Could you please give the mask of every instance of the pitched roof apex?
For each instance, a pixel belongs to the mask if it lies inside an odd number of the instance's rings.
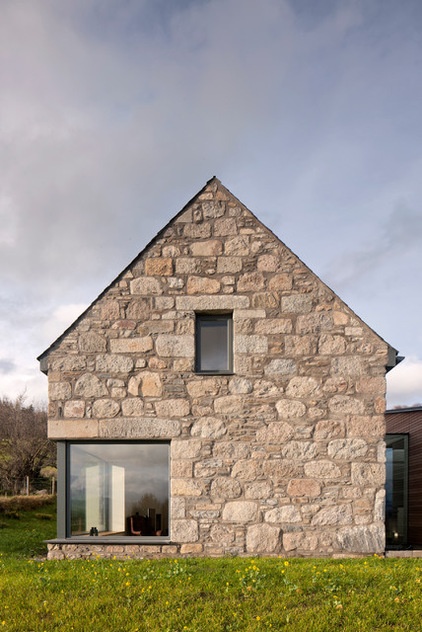
[[[253,216],[258,223],[274,236],[274,238],[294,254],[281,240],[273,231],[263,224],[245,204],[226,188],[216,176],[212,176],[206,183],[183,207],[149,242],[124,269],[101,293],[73,323],[37,358],[40,362],[42,371],[46,373],[47,365],[46,360],[49,353],[82,319],[92,306],[105,295],[112,285],[119,281],[135,262],[138,258],[142,256],[160,236],[164,234],[168,226],[179,218],[185,211],[208,191],[214,196],[219,192],[221,196],[234,200],[245,210]],[[402,359],[398,354],[397,350],[390,345],[356,315],[353,310],[349,307],[340,299],[345,306],[369,329],[380,339],[387,344],[389,353],[388,364],[386,368],[389,370],[398,364]],[[295,255],[294,255],[309,272],[313,275],[328,289],[335,294],[326,284]]]
[[[215,184],[215,189],[220,188],[228,195],[235,197],[221,182],[216,176],[212,176],[206,183],[199,192],[196,193],[183,207],[176,215],[172,217],[158,233],[153,237],[116,278],[114,278],[111,282],[92,302],[65,330],[56,340],[36,358],[40,363],[42,372],[47,372],[46,358],[48,354],[67,334],[70,331],[78,324],[93,305],[103,296],[104,296],[111,286],[119,280],[134,263],[166,229],[176,218],[183,214],[184,211],[211,186]]]

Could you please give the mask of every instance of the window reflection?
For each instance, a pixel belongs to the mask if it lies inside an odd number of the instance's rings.
[[[231,332],[232,324],[232,319],[231,315],[212,315],[198,314],[196,318],[196,370],[199,372],[227,372],[232,370]]]
[[[130,535],[151,536],[168,535],[168,444],[156,443],[91,443],[75,443],[69,445],[70,463],[70,532],[72,536],[121,536]]]
[[[401,434],[391,435],[386,435],[386,541],[388,546],[404,546],[407,542],[407,499],[408,477],[407,465],[408,461],[408,436]]]

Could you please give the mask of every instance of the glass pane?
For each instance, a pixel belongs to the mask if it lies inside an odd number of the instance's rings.
[[[226,371],[230,370],[229,361],[228,336],[229,336],[228,325],[228,318],[210,319],[204,318],[200,318],[198,322],[199,348],[199,371]]]
[[[407,535],[407,437],[403,435],[387,435],[386,440],[386,539],[388,545],[402,545],[406,543]]]
[[[70,519],[72,536],[91,536],[140,535],[151,536],[168,534],[168,444],[152,444],[92,443],[92,444],[70,444]]]

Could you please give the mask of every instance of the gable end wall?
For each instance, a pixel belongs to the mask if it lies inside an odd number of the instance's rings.
[[[388,345],[376,335],[283,244],[216,181],[212,181],[169,225],[47,353],[49,388],[49,436],[54,439],[165,439],[171,441],[171,544],[152,546],[100,545],[86,548],[73,544],[50,544],[50,557],[87,555],[94,550],[101,555],[224,555],[229,554],[322,556],[382,552],[384,548],[384,406]],[[207,376],[194,374],[194,346],[195,311],[233,311],[234,329],[234,375]]]

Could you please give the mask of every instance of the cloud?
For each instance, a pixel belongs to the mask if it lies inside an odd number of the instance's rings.
[[[43,324],[42,338],[47,341],[48,346],[54,342],[85,310],[89,306],[86,304],[65,304],[56,308]]]
[[[238,1],[232,0],[225,5],[226,20],[221,21],[222,2],[196,3],[175,3],[177,9],[165,12],[163,2],[152,14],[150,2],[126,3],[108,2],[106,10],[101,2],[63,2],[61,10],[52,2],[6,2],[0,33],[4,55],[1,103],[3,149],[0,160],[2,170],[1,213],[6,229],[1,238],[5,245],[0,254],[2,274],[8,281],[23,280],[37,267],[38,274],[33,280],[40,292],[52,292],[59,284],[64,292],[84,272],[99,280],[105,278],[101,253],[106,245],[109,262],[120,264],[121,245],[115,237],[138,233],[140,244],[161,225],[155,222],[157,209],[163,218],[175,208],[167,204],[180,188],[179,180],[189,164],[190,181],[203,184],[229,156],[236,157],[241,137],[261,121],[264,128],[277,98],[271,68],[275,57],[286,58],[290,47],[289,38],[275,38],[274,20],[287,35],[290,12],[283,3],[269,2],[258,8],[253,2],[240,6]],[[133,18],[137,27],[125,41]],[[105,39],[101,26],[110,37]]]
[[[5,359],[0,359],[0,373],[4,374],[8,374],[12,372],[16,369],[16,365],[12,360],[4,358]]]
[[[422,247],[422,210],[417,212],[410,208],[404,203],[400,203],[371,236],[370,241],[366,241],[359,250],[351,251],[340,256],[331,262],[330,270],[327,274],[335,285],[345,285],[355,283],[372,274],[392,261],[396,262],[398,258],[408,257],[412,252],[419,254]]]
[[[0,36],[7,54],[2,71],[2,134],[7,143],[0,159],[7,243],[0,256],[3,274],[14,281],[30,275],[36,262],[39,291],[54,292],[59,283],[63,292],[83,273],[100,282],[107,278],[101,254],[106,247],[111,270],[125,263],[120,242],[133,234],[132,256],[164,221],[211,175],[251,178],[247,164],[263,160],[275,181],[280,181],[286,208],[311,207],[316,193],[327,187],[333,195],[336,177],[344,180],[343,169],[353,181],[365,173],[370,145],[362,135],[367,125],[381,139],[385,126],[377,115],[378,100],[387,96],[386,67],[394,78],[397,72],[389,61],[391,51],[384,51],[387,62],[380,61],[380,44],[363,29],[364,4],[349,1],[329,11],[273,0],[258,4],[249,0],[214,0],[206,2],[80,2],[6,2]],[[352,143],[343,130],[345,120],[359,140]],[[370,93],[370,100],[358,101],[355,94]],[[363,166],[357,175],[352,174],[357,163]],[[381,78],[373,85],[374,74]]]
[[[406,359],[391,371],[387,375],[387,400],[389,409],[399,405],[413,406],[417,404],[422,405],[422,359],[414,356]]]
[[[420,179],[420,85],[414,78],[422,61],[420,41],[422,14],[419,3],[406,0],[401,4],[347,0],[341,3],[304,0],[174,0],[61,0],[3,0],[0,27],[0,72],[2,77],[0,135],[0,314],[1,356],[16,363],[15,379],[39,379],[34,358],[66,328],[67,317],[56,310],[91,302],[204,183],[215,174],[315,269],[342,270],[334,280],[355,288],[375,269],[392,272],[387,250],[396,256],[396,275],[403,275],[397,263],[405,251],[416,254],[420,231],[417,211],[422,194]],[[403,198],[405,213],[393,206]]]
[[[26,392],[29,398],[45,401],[47,396],[47,382],[45,376],[40,373],[39,364],[35,359],[59,337],[85,309],[88,304],[64,304],[55,306],[51,303],[40,306],[32,302],[10,308],[8,316],[0,313],[0,334],[2,359],[0,361],[0,396],[6,396],[12,398]]]

